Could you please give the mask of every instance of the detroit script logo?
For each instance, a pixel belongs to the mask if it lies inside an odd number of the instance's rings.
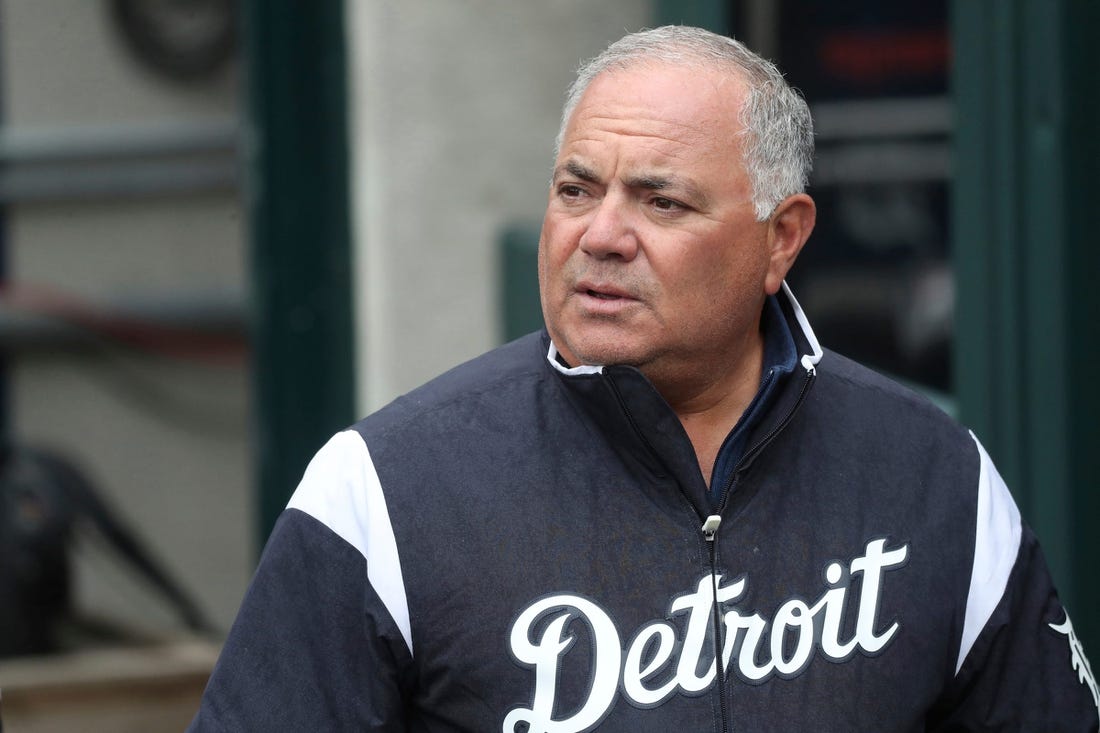
[[[727,583],[722,575],[703,577],[694,590],[674,598],[669,607],[668,619],[686,615],[682,639],[677,638],[678,629],[666,619],[654,620],[637,629],[628,647],[623,649],[622,636],[611,616],[592,600],[569,593],[550,595],[527,606],[513,623],[509,638],[510,651],[518,663],[535,671],[531,706],[513,708],[503,722],[503,733],[583,733],[601,721],[613,705],[619,690],[635,707],[655,707],[676,694],[699,695],[716,683],[717,667],[707,633],[712,622],[716,588],[724,625],[723,668],[747,682],[760,684],[773,676],[792,678],[806,669],[817,654],[833,662],[845,662],[857,653],[874,654],[886,647],[899,631],[896,622],[876,632],[883,573],[906,564],[909,544],[887,550],[885,538],[868,541],[863,553],[846,566],[838,560],[825,566],[826,591],[812,604],[795,597],[783,603],[769,620],[733,605],[744,595],[749,580],[745,577]],[[586,701],[567,718],[553,719],[563,658],[572,651],[577,638],[567,632],[572,621],[579,619],[590,627],[592,667]],[[855,630],[849,638],[843,638],[842,626],[849,603],[855,601]],[[858,599],[849,598],[852,576],[861,576]],[[709,667],[699,672],[709,656]]]

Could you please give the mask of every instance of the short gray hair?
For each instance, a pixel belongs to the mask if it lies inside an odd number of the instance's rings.
[[[812,121],[807,104],[799,92],[789,86],[777,67],[734,39],[697,28],[682,26],[665,26],[628,35],[611,45],[599,55],[582,65],[568,91],[555,148],[556,153],[560,150],[570,118],[591,81],[604,71],[624,69],[643,61],[702,65],[732,70],[741,74],[749,89],[748,97],[740,112],[740,122],[745,127],[744,163],[753,191],[754,210],[758,220],[765,220],[785,197],[805,191],[813,161],[814,141]]]

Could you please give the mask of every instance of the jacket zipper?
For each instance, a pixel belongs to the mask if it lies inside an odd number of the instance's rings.
[[[718,590],[715,535],[721,522],[721,516],[716,514],[708,516],[701,528],[705,540],[708,546],[710,558],[713,600],[712,607],[712,614],[714,629],[714,645],[716,680],[716,686],[719,696],[721,724],[721,733],[729,733],[729,717],[726,698],[727,694],[725,682],[726,672],[722,653],[724,644],[720,606],[718,602]]]
[[[816,371],[811,367],[808,371],[795,403],[783,418],[773,429],[742,456],[726,485],[717,511],[707,517],[701,529],[709,554],[712,581],[715,664],[716,672],[716,687],[718,691],[722,733],[730,733],[726,685],[725,686],[726,670],[722,655],[723,646],[721,609],[718,600],[717,575],[717,553],[715,537],[734,485],[741,470],[748,460],[764,449],[788,424],[803,402]],[[644,436],[612,377],[605,375],[612,388],[618,403],[636,434],[650,453],[660,460],[660,455]],[[695,512],[694,505],[681,487],[681,494]]]
[[[724,641],[721,634],[721,613],[717,598],[717,576],[715,535],[722,518],[717,513],[707,517],[702,527],[702,531],[709,553],[712,580],[714,633],[716,676],[716,687],[719,697],[721,724],[721,733],[729,733],[729,724],[724,681],[725,673],[721,652]],[[635,433],[649,452],[660,461],[660,455],[647,440],[637,424],[633,415],[622,396],[616,383],[609,375],[605,375],[620,407]],[[697,513],[694,505],[681,486],[680,493],[691,511]]]
[[[727,708],[726,671],[722,655],[723,647],[721,611],[718,599],[717,576],[717,549],[715,537],[740,472],[747,461],[763,450],[789,423],[803,402],[816,373],[813,369],[809,369],[795,403],[781,421],[750,449],[746,451],[731,474],[724,487],[717,512],[707,517],[702,527],[702,532],[709,549],[712,583],[715,660],[722,726],[722,733],[729,733],[729,713]]]

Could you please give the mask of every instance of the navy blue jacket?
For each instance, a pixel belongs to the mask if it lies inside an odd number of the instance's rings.
[[[192,726],[193,731],[460,731],[482,732],[679,731],[1097,731],[1097,688],[1034,539],[978,440],[922,398],[834,353],[821,351],[797,304],[785,289],[781,302],[801,355],[799,365],[754,431],[716,510],[710,500],[693,449],[675,414],[642,375],[631,367],[565,369],[555,359],[546,333],[531,335],[464,364],[335,436],[314,459],[271,537]]]

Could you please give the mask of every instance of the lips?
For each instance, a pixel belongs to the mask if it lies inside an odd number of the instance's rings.
[[[640,300],[629,290],[603,282],[581,281],[574,285],[575,303],[586,316],[602,319],[613,318],[621,318],[634,311],[640,305]]]
[[[576,287],[576,291],[583,294],[596,299],[609,301],[624,300],[630,300],[634,299],[630,293],[613,285],[596,283],[580,282]]]

